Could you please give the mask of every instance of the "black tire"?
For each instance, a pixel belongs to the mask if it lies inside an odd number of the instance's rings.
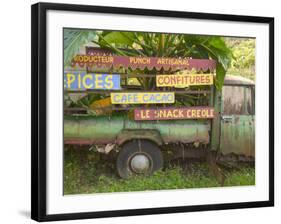
[[[125,143],[122,147],[117,157],[117,171],[120,177],[125,179],[131,177],[129,176],[138,175],[150,175],[154,172],[162,168],[163,164],[163,157],[160,148],[154,143],[150,141],[146,140],[132,140],[132,141]],[[141,171],[140,173],[139,170],[134,170],[134,169],[131,164],[133,163],[133,158],[137,158],[136,156],[140,157],[145,159],[146,163],[144,164],[147,165],[147,161],[149,161],[149,163],[148,167]]]

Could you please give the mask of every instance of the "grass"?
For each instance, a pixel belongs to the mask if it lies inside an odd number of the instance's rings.
[[[64,165],[64,194],[81,194],[94,193],[115,192],[138,191],[154,190],[175,189],[197,188],[212,187],[219,187],[220,185],[215,178],[210,172],[207,164],[203,162],[183,163],[170,163],[165,165],[165,169],[157,172],[153,175],[148,177],[142,176],[133,177],[127,180],[124,180],[118,177],[116,173],[114,160],[109,161],[109,158],[97,153],[85,150],[69,150],[65,152]],[[238,186],[255,185],[255,171],[253,166],[245,165],[237,169],[223,169],[223,171],[227,178],[226,178],[224,186]]]

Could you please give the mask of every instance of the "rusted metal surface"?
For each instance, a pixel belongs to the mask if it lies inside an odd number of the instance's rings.
[[[255,85],[255,82],[249,79],[239,76],[230,75],[226,75],[224,81],[224,85]]]
[[[104,144],[111,143],[115,142],[116,136],[122,131],[123,127],[122,123],[123,123],[121,119],[117,119],[114,123],[111,118],[106,116],[99,117],[95,117],[87,115],[73,115],[71,116],[64,116],[64,140],[66,144]]]
[[[165,143],[178,142],[187,143],[196,142],[205,143],[205,144],[209,143],[210,139],[209,140],[210,121],[206,120],[188,120],[158,121],[139,121],[141,122],[125,119],[124,122],[124,127],[127,129],[153,129],[158,130],[162,138]]]
[[[209,144],[202,144],[198,145],[194,143],[190,143],[186,144],[178,142],[179,143],[172,143],[165,145],[164,155],[165,155],[166,160],[170,161],[176,159],[206,159],[206,156],[210,146]]]
[[[255,124],[253,116],[244,115],[236,116],[234,115],[222,120],[221,139],[221,153],[225,154],[234,153],[238,155],[255,156]]]
[[[209,137],[210,125],[210,121],[181,120],[183,121],[151,121],[147,122],[145,121],[139,122],[128,119],[122,116],[115,116],[109,117],[105,116],[95,117],[87,115],[74,115],[72,116],[65,116],[64,121],[64,137],[65,143],[80,144],[95,144],[93,143],[103,144],[112,143],[116,141],[118,135],[125,130],[155,130],[159,132],[164,143],[179,142],[185,143],[198,142],[206,144],[210,141]]]
[[[156,143],[157,145],[161,145],[164,143],[160,133],[158,130],[150,129],[124,129],[118,134],[116,140],[116,144],[121,145],[124,143],[133,139],[144,139],[149,140]]]
[[[251,163],[255,162],[255,157],[253,156],[248,156],[241,154],[243,155],[238,155],[234,153],[224,154],[219,153],[216,157],[217,162],[224,165],[233,166],[233,165],[235,166],[238,164],[236,163],[242,162]]]
[[[254,91],[249,95],[246,90],[241,96],[238,102],[232,100],[222,105],[221,93],[216,91],[214,87],[211,91],[204,91],[210,95],[210,106],[213,106],[216,113],[212,120],[174,120],[136,121],[120,116],[101,116],[97,117],[86,115],[79,115],[65,116],[65,123],[64,127],[66,144],[78,144],[83,145],[116,143],[119,144],[132,138],[145,138],[164,145],[169,144],[191,144],[195,143],[200,145],[205,144],[209,144],[210,148],[215,151],[219,151],[224,159],[226,155],[234,154],[248,162],[248,158],[254,158],[255,154],[255,127],[254,104]],[[233,85],[237,85],[242,88],[249,86],[253,89],[253,82],[243,79],[226,76],[225,84]],[[234,102],[240,106],[236,114],[223,114],[221,110],[229,108],[228,112],[235,110],[231,107],[230,102]],[[131,110],[135,108],[127,104],[123,107],[119,106],[109,106],[113,110]],[[186,91],[175,91],[176,94],[192,93],[197,94],[204,92],[191,90]],[[229,98],[235,98],[237,94],[229,89]],[[92,91],[98,93],[103,93],[107,94],[113,91]],[[100,109],[100,104],[91,109]],[[241,99],[246,99],[245,102],[240,105]],[[252,96],[252,104],[248,103]],[[128,133],[126,134],[120,135],[120,133]],[[131,91],[136,93],[136,90]]]
[[[223,102],[222,107],[223,113],[227,115],[232,114],[242,114],[245,109],[244,106],[245,106],[244,101],[244,87],[242,86],[225,86],[224,85],[222,94],[223,96]]]
[[[253,106],[254,98],[253,90],[250,86],[246,85],[235,86],[231,85],[232,86],[223,86],[223,99],[221,123],[221,140],[220,149],[222,154],[227,154],[234,153],[238,155],[255,156],[255,118]]]

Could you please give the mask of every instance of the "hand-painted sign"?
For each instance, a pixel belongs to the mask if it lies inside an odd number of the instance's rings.
[[[116,74],[100,74],[81,72],[65,72],[64,75],[64,87],[65,89],[78,90],[93,89],[112,90],[117,90],[121,89],[120,84],[120,75]]]
[[[125,92],[119,93],[111,93],[111,103],[114,104],[150,104],[169,103],[174,103],[175,99],[175,95],[174,92]]]
[[[176,74],[172,75],[157,75],[156,78],[156,86],[159,87],[168,87],[184,88],[188,86],[203,85],[212,85],[213,83],[213,75],[211,74],[185,74],[183,75],[179,74]]]
[[[172,70],[185,69],[192,70],[190,69],[202,70],[206,71],[208,69],[212,71],[216,68],[216,63],[214,60],[204,59],[174,58],[154,57],[135,57],[119,56],[105,55],[95,54],[93,55],[77,55],[73,58],[72,62],[72,66],[78,66],[83,67],[86,65],[91,71],[91,67],[112,68],[112,67],[117,69],[123,67],[121,68],[142,69],[152,69],[154,68],[158,70],[162,69],[167,70]]]
[[[181,108],[168,108],[148,109],[135,109],[134,112],[134,119],[137,120],[165,120],[196,119],[210,119],[214,117],[214,108],[210,107],[183,107]]]

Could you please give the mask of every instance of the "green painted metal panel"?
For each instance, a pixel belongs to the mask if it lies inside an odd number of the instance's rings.
[[[228,86],[224,87],[223,92],[223,100],[222,109],[223,113],[221,121],[221,137],[220,150],[223,154],[227,154],[232,153],[249,156],[255,156],[255,126],[254,103],[254,96],[253,87],[245,85],[246,86]]]
[[[165,143],[174,142],[181,142],[185,143],[196,142],[200,142],[206,144],[210,141],[209,135],[210,127],[210,120],[198,120],[154,121],[135,121],[122,116],[102,116],[96,117],[89,115],[77,115],[75,116],[65,116],[64,121],[64,140],[71,142],[73,139],[82,144],[88,140],[94,143],[109,143],[114,141],[119,133],[123,130],[147,130],[149,129],[158,131]]]
[[[221,139],[221,152],[224,154],[232,153],[250,156],[255,156],[255,117],[250,115],[234,115],[230,116],[226,116],[222,122]]]
[[[78,142],[83,143],[82,139],[83,140],[90,140],[99,143],[103,143],[110,142],[114,141],[117,135],[123,128],[123,121],[120,117],[116,119],[112,122],[111,118],[106,116],[99,117],[95,117],[86,115],[81,115],[77,116],[64,116],[64,140],[78,140]]]

